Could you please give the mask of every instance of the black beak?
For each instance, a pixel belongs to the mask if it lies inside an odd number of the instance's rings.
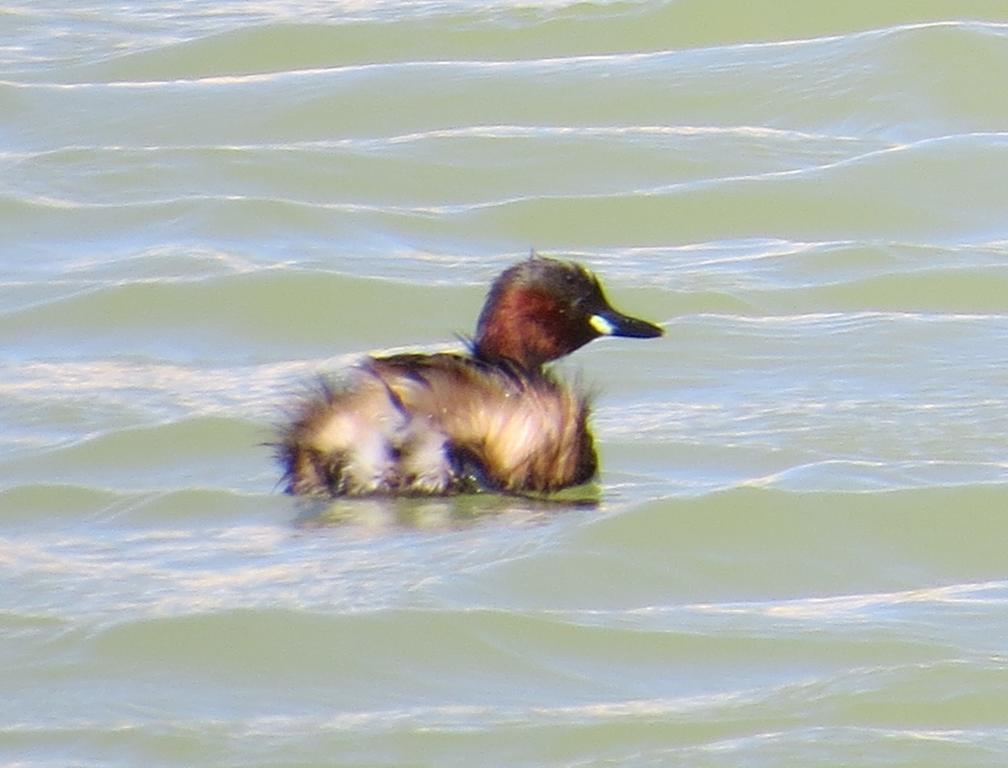
[[[649,322],[622,314],[611,308],[590,315],[589,323],[595,331],[602,335],[636,338],[654,338],[664,335],[664,330],[660,327]]]

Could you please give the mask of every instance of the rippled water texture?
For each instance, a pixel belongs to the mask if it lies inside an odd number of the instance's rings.
[[[505,765],[510,766],[998,766],[1008,765],[1008,400],[1008,99],[1008,11],[992,2],[712,3],[310,2],[62,3],[20,1],[0,8],[0,765],[31,766]],[[600,273],[616,306],[664,324],[664,339],[597,341],[559,367],[596,394],[595,425],[602,463],[595,505],[488,498],[301,505],[282,495],[267,443],[293,397],[319,372],[337,370],[368,350],[438,349],[471,332],[489,280],[530,248],[583,261]]]

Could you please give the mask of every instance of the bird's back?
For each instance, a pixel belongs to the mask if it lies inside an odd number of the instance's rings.
[[[284,464],[288,491],[301,494],[356,495],[375,493],[439,494],[482,489],[516,492],[547,492],[588,481],[596,472],[597,460],[587,422],[589,406],[585,397],[544,373],[486,363],[461,354],[399,355],[367,359],[338,387],[327,383],[305,399],[293,422],[280,439],[279,454]]]

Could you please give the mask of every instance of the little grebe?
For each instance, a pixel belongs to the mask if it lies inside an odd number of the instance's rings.
[[[480,491],[547,493],[589,481],[597,472],[597,458],[588,424],[589,398],[565,385],[542,367],[603,335],[653,339],[663,334],[661,327],[622,314],[609,306],[597,278],[580,265],[535,255],[507,269],[492,284],[468,353],[404,354],[367,358],[338,385],[325,382],[300,405],[291,424],[282,430],[277,448],[288,493],[332,496],[378,494],[427,495]]]

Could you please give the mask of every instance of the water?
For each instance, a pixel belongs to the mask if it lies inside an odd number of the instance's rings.
[[[1008,761],[1008,464],[1008,229],[1008,103],[997,94],[1008,73],[1008,14],[989,2],[849,3],[833,8],[763,1],[729,9],[686,1],[667,3],[91,3],[13,3],[0,10],[0,678],[0,765],[37,766],[509,765],[1002,766]],[[595,422],[602,463],[597,506],[488,498],[302,505],[280,494],[267,443],[289,400],[317,371],[336,370],[367,350],[439,349],[471,330],[489,279],[532,247],[584,261],[601,274],[617,307],[665,325],[664,340],[595,342],[560,367],[598,393]]]

